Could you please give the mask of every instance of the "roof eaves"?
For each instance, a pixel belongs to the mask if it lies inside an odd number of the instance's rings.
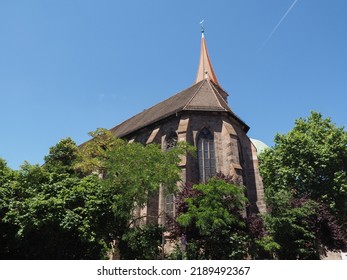
[[[115,135],[120,138],[133,133],[133,132],[138,131],[148,126],[158,122],[162,120],[170,117],[182,111],[182,108],[178,108],[178,109],[172,112],[168,113],[150,121],[146,122],[140,126],[130,129],[124,131],[119,134]],[[111,129],[110,130],[110,131],[114,131],[124,123],[128,121],[127,120],[122,123]]]

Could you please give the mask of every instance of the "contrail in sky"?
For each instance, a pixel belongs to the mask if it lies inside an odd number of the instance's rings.
[[[294,0],[294,2],[292,4],[285,13],[277,24],[273,29],[262,45],[262,47],[266,45],[266,44],[270,39],[276,31],[280,25],[290,12],[293,8],[297,2],[299,0]]]

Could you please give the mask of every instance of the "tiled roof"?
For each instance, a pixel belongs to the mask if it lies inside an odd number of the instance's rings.
[[[248,130],[248,126],[231,111],[225,99],[227,95],[220,87],[208,79],[204,79],[190,87],[155,105],[149,108],[127,120],[111,129],[110,130],[116,137],[123,137],[129,134],[156,122],[162,120],[179,112],[184,111],[221,111],[227,112],[234,116],[237,120],[243,124],[246,130]]]

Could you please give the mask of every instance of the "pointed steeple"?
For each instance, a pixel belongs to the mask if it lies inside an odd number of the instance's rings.
[[[200,58],[198,70],[196,79],[195,83],[197,83],[205,79],[208,79],[214,82],[215,84],[219,85],[218,81],[212,66],[209,56],[206,44],[204,33],[204,27],[202,26],[201,32],[202,34],[201,41],[201,45]]]

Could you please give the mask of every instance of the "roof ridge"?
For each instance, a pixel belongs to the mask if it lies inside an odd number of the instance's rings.
[[[227,101],[225,99],[220,93],[218,89],[214,86],[214,84],[210,82],[210,84],[209,82],[210,86],[214,89],[212,90],[217,93],[223,101],[226,104],[224,104],[228,109],[232,111],[232,110],[229,105]],[[222,107],[224,108],[222,104],[221,105],[219,99],[218,101],[221,106]],[[221,89],[223,90],[222,87]]]
[[[206,79],[202,80],[200,85],[199,87],[192,96],[187,102],[183,108],[183,110],[185,110],[195,97],[202,87],[203,85],[206,81]],[[194,84],[196,85],[199,83]]]
[[[219,92],[219,89],[224,92],[227,96],[229,96],[228,92],[219,84],[217,84],[212,81],[211,81],[215,89]]]
[[[208,79],[208,85],[209,85],[211,89],[214,94],[214,96],[218,103],[220,107],[221,107],[226,111],[227,111],[224,106],[223,107],[216,95],[216,91],[218,95],[223,99],[224,99],[219,93],[216,89],[215,91],[215,89],[210,81]]]

